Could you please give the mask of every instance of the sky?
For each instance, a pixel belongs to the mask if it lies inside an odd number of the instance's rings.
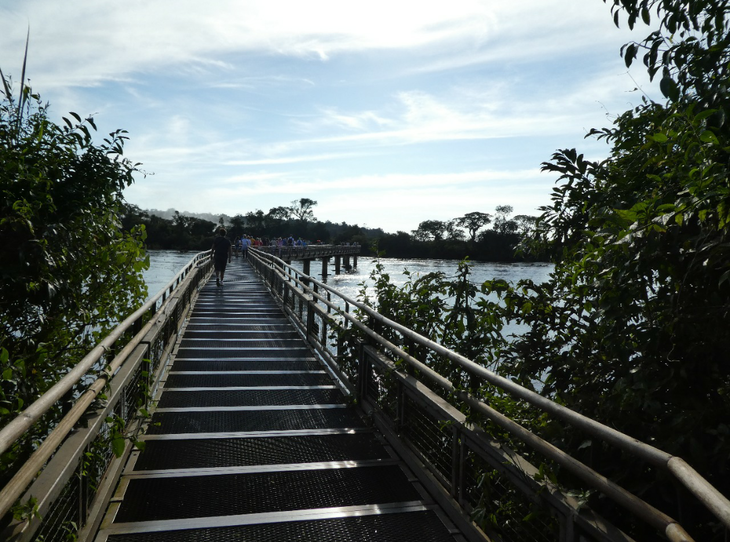
[[[58,122],[71,111],[95,118],[99,142],[114,129],[128,130],[125,156],[144,165],[124,198],[142,208],[234,215],[288,205],[302,197],[316,201],[316,219],[409,233],[425,220],[449,220],[474,211],[492,213],[497,205],[512,205],[515,214],[539,215],[539,207],[548,204],[556,176],[539,170],[558,148],[576,148],[590,159],[603,159],[610,150],[604,143],[583,137],[590,129],[610,126],[615,117],[640,103],[642,94],[657,95],[638,61],[628,71],[618,51],[627,40],[640,40],[649,32],[641,28],[632,33],[614,26],[609,6],[601,0],[370,0],[364,3],[345,0],[126,0],[122,2],[35,0],[0,0],[0,68],[18,84],[27,32],[30,36],[26,76],[34,90],[51,105],[51,117]]]

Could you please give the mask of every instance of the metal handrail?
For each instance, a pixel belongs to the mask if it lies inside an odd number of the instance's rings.
[[[0,431],[0,454],[6,450],[78,382],[95,366],[121,336],[134,325],[152,308],[157,308],[157,302],[162,302],[160,309],[169,301],[170,295],[182,282],[197,262],[209,256],[211,252],[205,251],[195,255],[177,275],[154,296],[122,322],[93,349],[68,373],[45,393]],[[130,353],[139,343],[144,334],[155,322],[150,321],[115,357],[107,367],[107,371],[95,380],[76,401],[73,407],[44,440],[0,493],[0,517],[4,516],[46,462],[70,432],[81,417],[103,389],[109,377],[113,375]]]
[[[319,294],[315,289],[325,290],[360,310],[376,321],[395,330],[407,338],[452,361],[468,372],[529,403],[582,430],[669,472],[719,520],[730,530],[730,501],[680,457],[674,456],[569,409],[490,371],[465,357],[385,317],[366,305],[350,298],[324,283],[302,273],[275,256],[253,253],[254,257],[260,258],[262,263],[279,272],[282,279],[294,282],[296,287],[333,308],[338,308]],[[403,360],[418,362],[418,369],[428,368],[369,328],[349,313],[341,312],[343,316],[385,347],[394,352]],[[665,531],[670,540],[691,540],[672,519],[665,524]],[[585,469],[585,476],[599,480],[603,478],[585,465],[573,466],[579,472]],[[469,396],[469,401],[476,401],[489,410],[488,406]]]
[[[358,255],[362,248],[358,245],[309,245],[301,246],[294,245],[292,246],[285,245],[281,246],[260,246],[249,250],[258,250],[281,258],[285,256],[288,258],[305,259],[312,259],[339,256],[343,256]]]

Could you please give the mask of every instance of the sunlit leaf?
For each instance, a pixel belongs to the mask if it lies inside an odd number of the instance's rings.
[[[710,130],[706,130],[701,133],[700,137],[701,141],[705,143],[709,143],[717,145],[719,145],[719,141],[714,133]]]

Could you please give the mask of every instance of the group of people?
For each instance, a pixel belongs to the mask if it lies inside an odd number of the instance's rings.
[[[262,238],[257,238],[245,235],[235,238],[233,245],[233,250],[239,252],[245,256],[249,247],[272,246],[278,247],[287,246],[307,246],[308,243],[300,237],[295,240],[293,236],[274,238],[270,239],[266,237]]]
[[[234,252],[239,253],[244,257],[248,257],[248,249],[252,247],[271,246],[277,247],[292,246],[307,246],[307,242],[299,238],[295,240],[293,236],[283,238],[279,237],[275,239],[261,238],[257,238],[246,235],[236,237],[233,243],[227,238],[227,232],[225,228],[219,227],[216,232],[211,251],[211,256],[214,261],[216,280],[216,285],[221,287],[224,277],[227,263],[230,263]]]

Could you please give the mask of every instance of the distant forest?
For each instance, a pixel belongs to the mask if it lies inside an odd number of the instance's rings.
[[[417,229],[410,232],[385,233],[382,229],[318,220],[314,217],[314,208],[318,202],[307,198],[293,201],[291,205],[272,208],[266,213],[260,210],[233,216],[204,213],[181,213],[176,210],[143,210],[134,205],[128,205],[122,224],[124,231],[142,223],[146,230],[146,245],[148,249],[187,250],[206,250],[210,248],[217,228],[221,225],[225,227],[231,240],[244,235],[262,239],[266,242],[281,237],[301,238],[309,243],[319,242],[329,244],[358,243],[363,249],[363,255],[380,255],[385,257],[459,259],[467,257],[475,261],[498,261],[502,262],[548,260],[544,255],[526,254],[516,250],[521,241],[533,234],[537,218],[525,215],[512,216],[513,208],[508,205],[498,205],[492,213],[474,212],[447,221],[427,220],[420,223]]]

